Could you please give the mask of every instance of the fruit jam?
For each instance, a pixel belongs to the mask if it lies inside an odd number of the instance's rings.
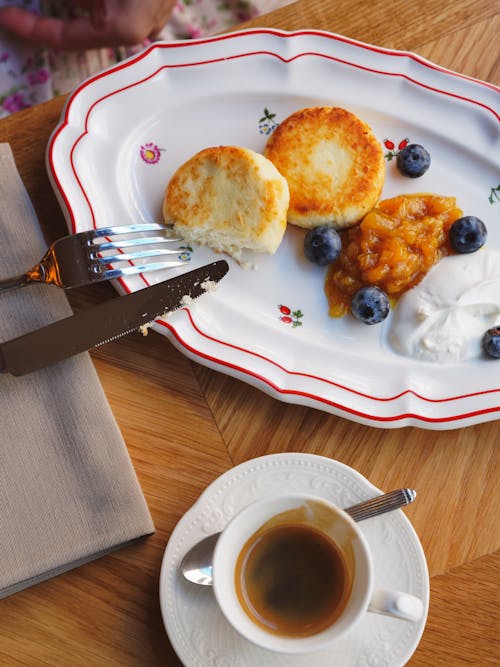
[[[338,259],[329,266],[325,282],[325,290],[329,305],[329,314],[333,317],[341,317],[349,311],[351,298],[359,288],[370,285],[377,286],[386,292],[391,300],[395,300],[403,293],[420,282],[432,266],[443,257],[452,252],[448,237],[449,229],[454,221],[462,216],[462,211],[457,207],[455,198],[424,193],[398,196],[380,202],[378,206],[366,215],[360,224],[342,233],[342,250]]]

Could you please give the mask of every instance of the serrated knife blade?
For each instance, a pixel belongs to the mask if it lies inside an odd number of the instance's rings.
[[[71,356],[98,346],[136,330],[165,313],[176,309],[183,305],[186,297],[194,299],[207,292],[203,284],[220,281],[230,269],[225,260],[219,260],[181,275],[124,296],[117,297],[9,341],[0,344],[0,372],[20,376],[56,363]]]

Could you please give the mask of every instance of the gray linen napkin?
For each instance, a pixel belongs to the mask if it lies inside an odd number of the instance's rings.
[[[85,353],[23,377],[0,375],[0,598],[101,556],[154,531],[154,527],[126,448],[89,356]],[[0,279],[20,274],[40,260],[46,247],[34,210],[20,178],[9,145],[0,143]],[[35,285],[0,294],[0,341],[8,340],[73,313],[62,289],[48,285]]]

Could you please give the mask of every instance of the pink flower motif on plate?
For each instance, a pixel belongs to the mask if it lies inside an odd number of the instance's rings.
[[[156,144],[150,142],[145,144],[140,147],[140,156],[143,161],[148,164],[156,164],[160,159],[161,155],[161,151],[164,150],[159,148]]]

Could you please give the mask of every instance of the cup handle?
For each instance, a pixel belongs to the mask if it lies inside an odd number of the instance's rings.
[[[410,621],[417,621],[422,618],[424,611],[424,607],[422,601],[418,598],[410,594],[394,591],[378,589],[374,591],[368,607],[368,611]]]

